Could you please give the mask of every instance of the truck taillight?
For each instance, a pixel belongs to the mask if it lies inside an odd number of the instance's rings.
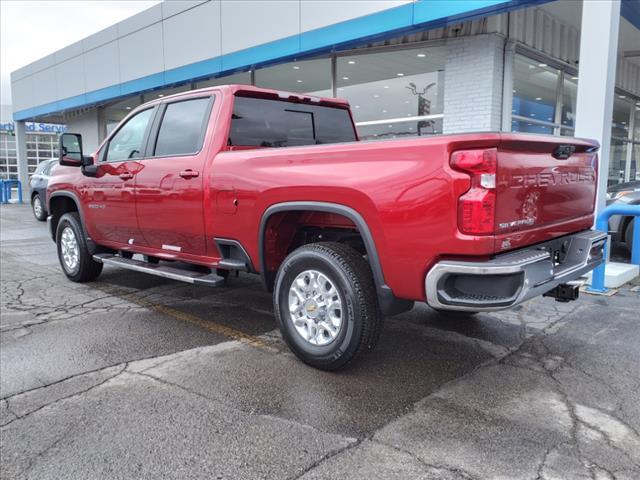
[[[466,150],[453,152],[451,159],[451,166],[456,170],[469,174],[471,178],[471,185],[469,190],[458,199],[458,227],[461,232],[472,235],[482,235],[494,233],[495,227],[496,184],[497,148],[486,149]]]

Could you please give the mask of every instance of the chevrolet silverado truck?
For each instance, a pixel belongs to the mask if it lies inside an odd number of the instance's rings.
[[[83,154],[81,135],[66,133],[60,139],[60,165],[48,184],[47,199],[48,222],[63,272],[74,283],[95,280],[105,264],[215,288],[223,284],[231,271],[256,273],[273,296],[277,324],[290,349],[304,362],[327,371],[341,368],[377,343],[383,317],[409,310],[417,300],[441,311],[469,313],[505,309],[542,294],[564,301],[577,297],[575,280],[601,263],[605,234],[591,230],[597,182],[597,143],[579,139],[504,133],[484,133],[417,137],[377,142],[360,142],[347,101],[234,85],[197,90],[158,99],[133,109],[91,156]]]

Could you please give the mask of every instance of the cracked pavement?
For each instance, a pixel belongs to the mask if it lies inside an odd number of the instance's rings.
[[[422,304],[403,315],[386,319],[378,347],[353,367],[338,373],[319,372],[300,363],[286,348],[275,328],[270,295],[262,291],[258,279],[245,274],[214,290],[106,267],[96,283],[73,285],[62,274],[44,224],[34,221],[27,206],[10,205],[0,207],[1,315],[0,322],[0,477],[8,479],[78,478],[355,479],[640,479],[640,290],[632,284],[610,297],[583,296],[576,302],[564,304],[540,298],[509,311],[462,318],[434,312]]]

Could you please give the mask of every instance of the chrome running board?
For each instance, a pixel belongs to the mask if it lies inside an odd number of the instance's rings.
[[[225,279],[213,273],[203,273],[162,265],[149,263],[142,261],[132,259],[128,259],[118,256],[110,254],[97,254],[92,256],[94,260],[101,263],[140,272],[193,284],[204,285],[211,287],[216,287],[224,283]]]

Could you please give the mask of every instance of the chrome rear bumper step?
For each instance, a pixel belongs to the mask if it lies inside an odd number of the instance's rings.
[[[604,247],[607,236],[603,232],[587,230],[497,256],[485,262],[471,262],[452,260],[443,260],[435,264],[429,271],[425,279],[426,302],[434,308],[442,310],[475,311],[491,311],[509,308],[536,296],[545,294],[559,287],[568,290],[569,284],[592,270],[603,262]],[[563,263],[556,263],[548,247],[557,242],[562,242],[565,248]],[[551,294],[562,299],[568,299],[567,294]]]
[[[110,254],[97,254],[93,256],[94,260],[101,263],[140,272],[193,284],[204,285],[211,287],[216,287],[224,283],[225,279],[213,273],[202,273],[163,265],[153,264],[133,259],[128,259],[118,256]]]

